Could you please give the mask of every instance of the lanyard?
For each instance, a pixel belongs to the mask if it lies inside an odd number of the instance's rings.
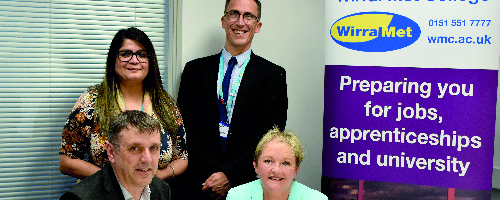
[[[235,82],[234,83],[230,93],[228,94],[228,98],[227,102],[225,102],[227,111],[232,106],[234,99],[234,94],[235,94],[240,82],[243,75],[245,69],[250,59],[250,57],[251,53],[245,61]],[[219,70],[219,78],[220,82],[219,93],[220,99],[223,99],[222,82],[222,81],[224,78],[224,67],[223,56],[222,53],[220,57]],[[227,113],[229,117],[229,112],[227,112]]]

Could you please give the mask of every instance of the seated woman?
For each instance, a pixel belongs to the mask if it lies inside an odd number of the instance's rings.
[[[227,200],[248,199],[281,200],[307,199],[316,200],[328,200],[327,196],[294,180],[299,170],[304,154],[301,143],[297,136],[292,131],[286,131],[282,132],[276,127],[263,136],[257,146],[254,156],[254,160],[253,164],[259,179],[254,181],[231,189],[228,193]]]

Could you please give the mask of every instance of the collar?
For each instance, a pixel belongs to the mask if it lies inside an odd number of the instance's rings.
[[[300,183],[299,183],[296,181],[292,181],[290,190],[288,196],[288,200],[298,200],[302,199],[302,192]],[[262,200],[263,198],[263,188],[262,183],[260,178],[254,181],[254,187],[251,189],[251,193],[252,199]]]
[[[291,188],[289,194],[288,200],[302,199],[302,191],[300,187],[300,184],[296,181],[292,181],[291,186]]]
[[[241,54],[235,56],[237,60],[237,64],[238,65],[234,66],[239,68],[242,67],[242,66],[248,57],[251,52],[251,48],[248,49],[248,50]],[[222,52],[222,53],[224,65],[227,66],[227,64],[229,61],[231,57],[233,57],[225,48],[224,46]]]
[[[120,187],[125,200],[134,200],[132,195],[130,194],[126,188],[124,188],[122,184],[118,181]],[[150,190],[149,185],[145,187],[141,195],[140,200],[150,200],[150,195],[151,191]]]

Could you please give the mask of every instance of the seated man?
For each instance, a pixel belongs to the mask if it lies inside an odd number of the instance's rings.
[[[160,135],[161,125],[156,119],[141,111],[126,111],[116,116],[110,124],[107,147],[107,153],[111,164],[77,184],[67,192],[62,195],[60,199],[118,199],[125,200],[133,199],[137,200],[142,199],[170,199],[170,189],[167,183],[155,176],[157,170],[161,144]]]

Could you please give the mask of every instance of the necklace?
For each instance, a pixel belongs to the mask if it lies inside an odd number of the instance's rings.
[[[122,101],[125,108],[125,110],[129,110],[128,109],[126,105],[126,103],[122,94],[120,90],[119,94],[119,102],[121,103],[120,101]],[[141,106],[141,111],[145,112],[144,111],[144,106],[145,92],[143,92],[143,94]]]

